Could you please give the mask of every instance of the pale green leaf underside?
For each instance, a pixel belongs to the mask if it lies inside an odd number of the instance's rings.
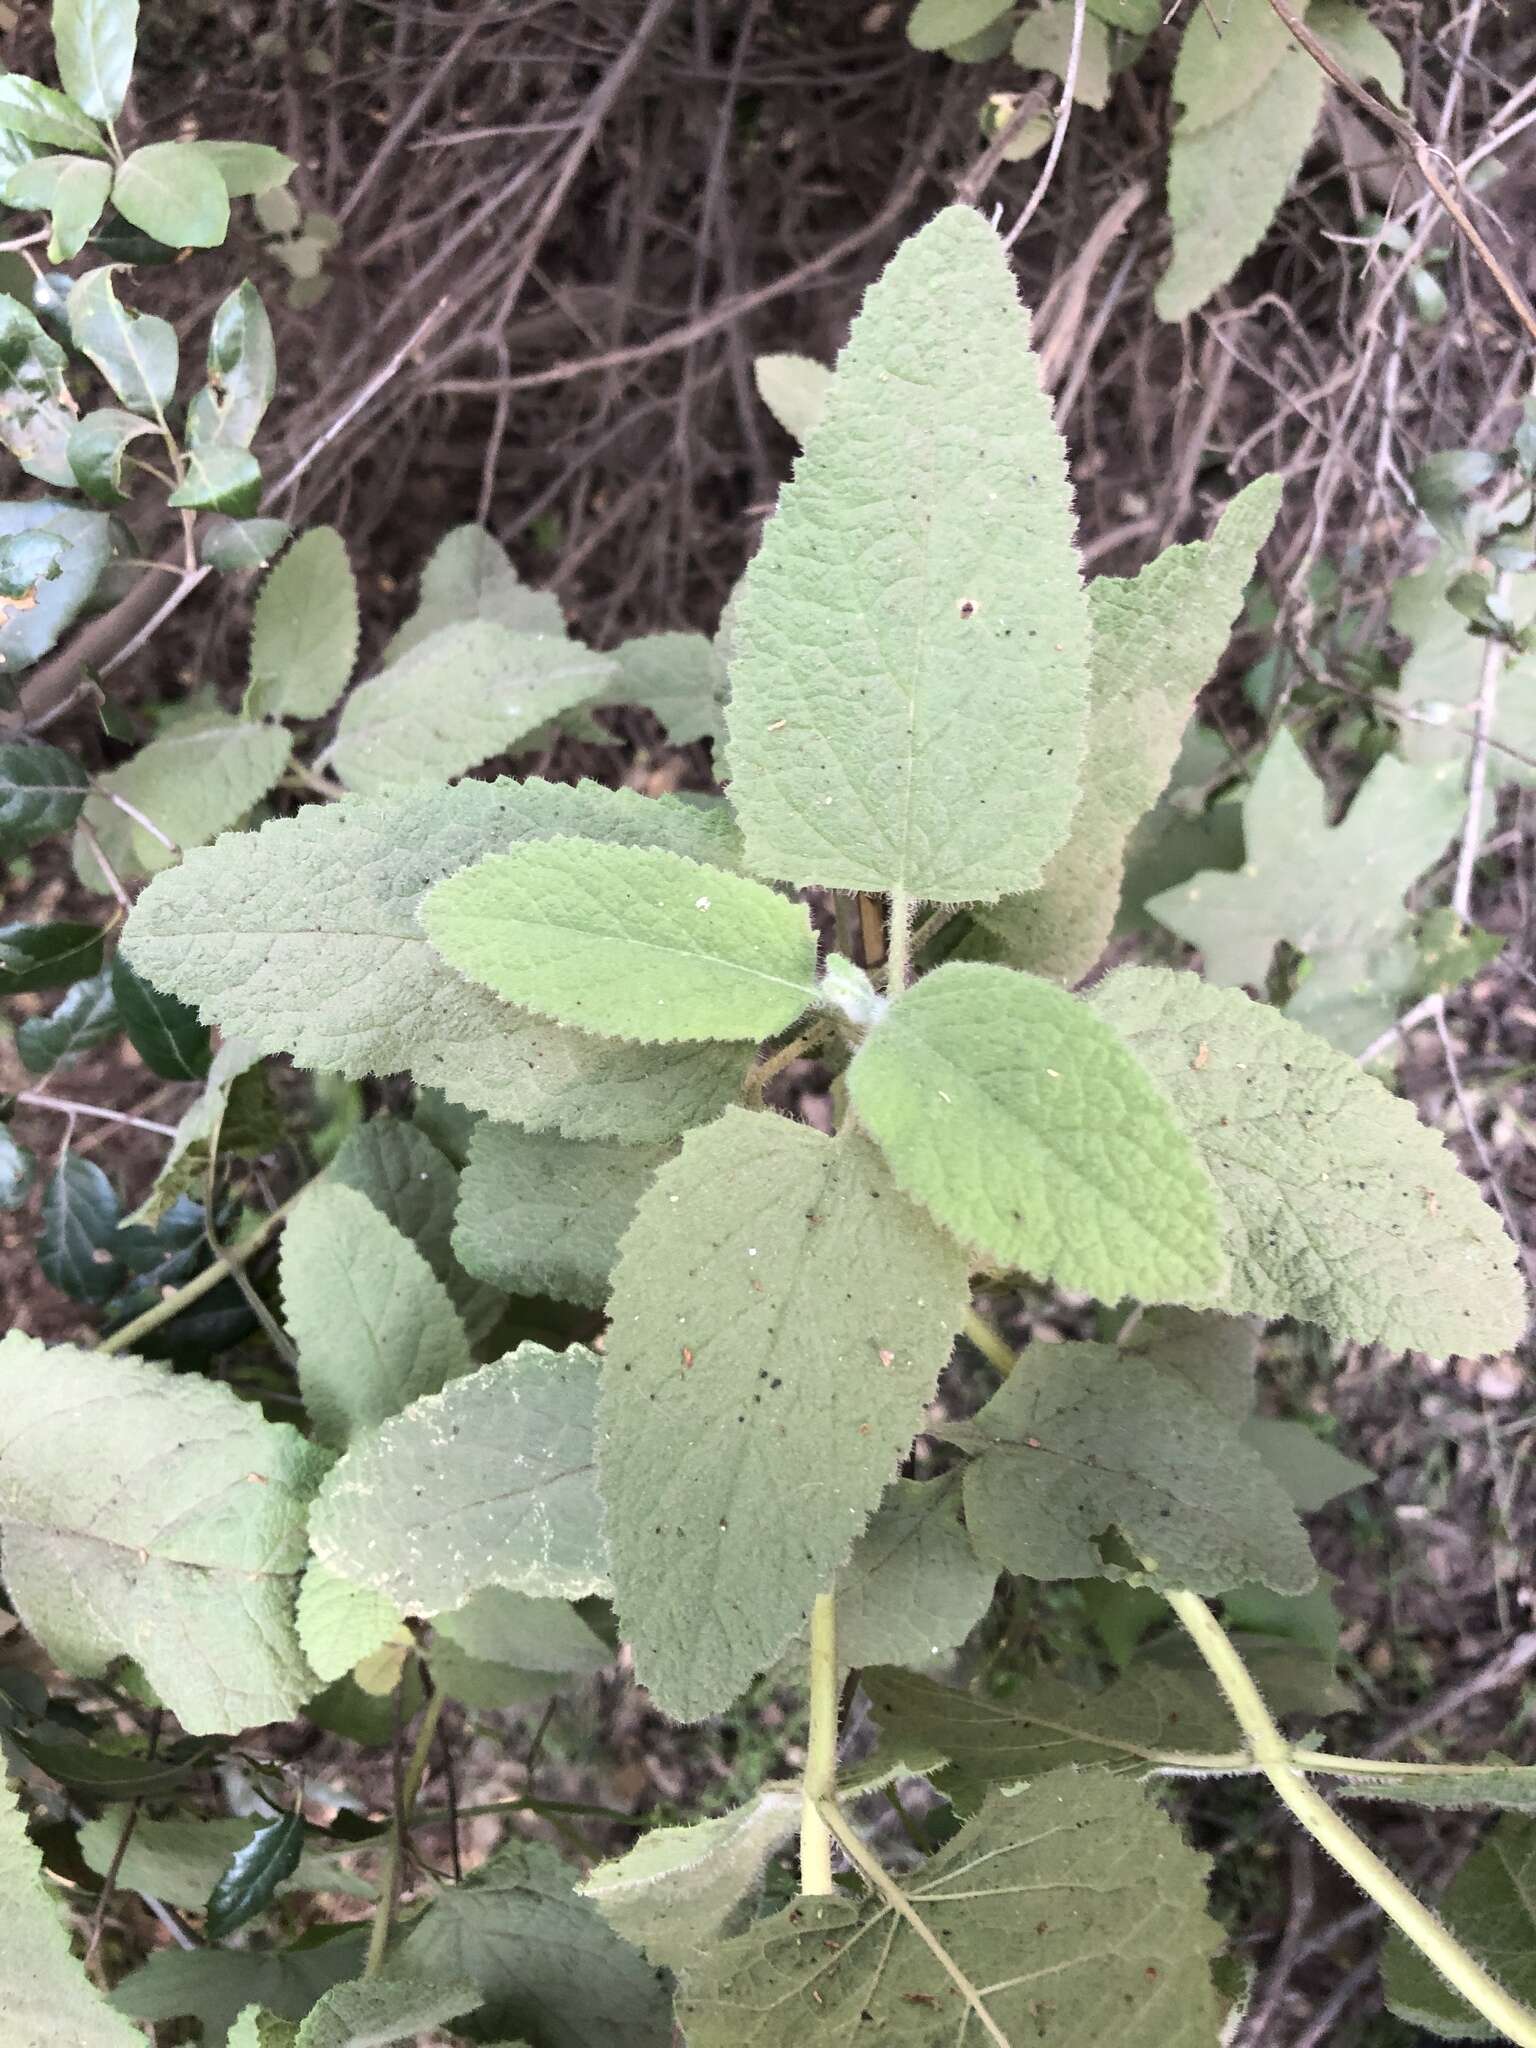
[[[1205,1909],[1206,1859],[1185,1844],[1175,1825],[1135,1785],[1106,1774],[1057,1771],[1011,1794],[993,1790],[980,1814],[903,1885],[910,1904],[973,1985],[1003,2040],[1062,2048],[1102,2048],[1106,2042],[1155,2042],[1158,2048],[1210,2048],[1220,2029],[1209,1965],[1224,1937]],[[789,2048],[867,2038],[889,2048],[934,2048],[983,2039],[950,1978],[914,1931],[882,1900],[867,1894],[861,1903],[805,1899],[720,1946],[685,1974],[677,2015],[690,2048]]]
[[[327,1989],[361,1971],[366,1943],[365,1929],[350,1930],[313,1948],[292,1948],[274,1952],[162,1948],[117,1987],[111,2001],[123,2012],[153,2021],[195,2015],[202,2021],[204,2048],[219,2048],[242,2009],[253,2005],[288,2020],[300,2020]]]
[[[315,1675],[327,1685],[336,1681],[377,1650],[402,1627],[403,1617],[397,1605],[370,1587],[353,1584],[337,1575],[317,1560],[312,1560],[304,1573],[297,1596],[296,1620],[300,1644]]]
[[[441,627],[349,694],[329,759],[337,775],[351,789],[364,795],[417,783],[445,781],[511,749],[559,713],[601,695],[616,666],[611,658],[554,635],[514,632],[488,619],[471,619]]]
[[[490,857],[438,884],[423,900],[419,916],[430,943],[456,970],[508,1001],[577,1029],[644,1043],[765,1039],[790,1025],[815,999],[816,943],[807,911],[759,883],[666,851],[559,837]]]
[[[1439,1904],[1440,1915],[1452,1932],[1515,1998],[1529,2006],[1536,1998],[1536,1820],[1507,1817],[1457,1874]],[[1500,2040],[1504,2038],[1456,1995],[1419,1951],[1394,1932],[1389,1937],[1384,1960],[1384,1986],[1390,2010],[1438,2035],[1454,2039]]]
[[[825,364],[798,353],[767,353],[754,357],[753,374],[758,393],[777,423],[803,448],[822,417],[833,373]],[[989,6],[996,0],[985,0]]]
[[[214,1887],[235,1853],[248,1845],[259,1824],[255,1817],[198,1819],[186,1814],[161,1817],[140,1813],[119,1863],[117,1857],[124,1830],[125,1808],[114,1801],[99,1817],[84,1822],[79,1829],[80,1850],[89,1868],[103,1876],[116,1865],[115,1883],[122,1889],[146,1893],[164,1903],[202,1913]],[[279,1896],[301,1891],[372,1899],[376,1888],[315,1849],[304,1851],[293,1875],[279,1886]]]
[[[384,659],[392,664],[439,629],[467,620],[485,620],[514,632],[564,637],[565,623],[559,600],[553,592],[531,590],[521,582],[500,544],[482,528],[469,523],[449,531],[438,544],[423,570],[417,611],[391,640]]]
[[[103,795],[89,798],[84,813],[119,875],[155,874],[177,862],[174,849],[198,848],[235,825],[274,787],[289,763],[290,736],[277,725],[233,719],[216,713],[196,716],[151,741],[127,763],[99,779],[99,789],[119,794],[173,843],[170,848]],[[108,885],[93,852],[81,841],[76,854],[77,868],[87,885],[104,891]]]
[[[669,632],[641,637],[623,644],[616,652],[618,672],[613,688],[615,698],[648,708],[659,720],[671,745],[681,747],[717,735],[723,722],[726,681],[725,662],[714,644],[700,633]]]
[[[1092,638],[1091,696],[1082,793],[1069,836],[1053,855],[1039,889],[979,910],[982,922],[1006,942],[1009,963],[1072,984],[1089,972],[1110,939],[1119,905],[1128,837],[1168,784],[1196,695],[1214,670],[1280,502],[1281,480],[1266,476],[1249,485],[1228,505],[1209,540],[1168,548],[1131,579],[1100,577],[1088,585]]]
[[[142,2036],[102,1999],[73,1955],[60,1906],[43,1882],[40,1857],[28,1838],[24,1819],[8,1784],[0,1788],[0,1914],[6,1931],[3,1976],[5,2029],[18,2048],[24,2043],[49,2044],[49,2048],[143,2048]]]
[[[1069,66],[1074,20],[1073,0],[1044,0],[1023,18],[1012,40],[1011,53],[1015,62],[1025,71],[1046,71],[1065,82]],[[1107,105],[1110,89],[1110,49],[1106,27],[1091,14],[1084,19],[1073,97],[1076,102],[1098,110]]]
[[[540,1295],[599,1308],[606,1301],[612,1267],[641,1195],[668,1154],[667,1148],[570,1141],[556,1134],[530,1132],[511,1126],[484,1124],[475,1131],[460,1185],[453,1246],[465,1269],[511,1294]]]
[[[430,1615],[451,1609],[488,1584],[542,1596],[576,1598],[607,1589],[602,1511],[595,1480],[596,1359],[580,1345],[557,1355],[534,1343],[418,1402],[351,1449],[328,1476],[311,1514],[311,1541],[318,1558],[341,1577],[383,1593],[409,1615]]]
[[[271,1424],[222,1384],[127,1358],[41,1344],[15,1331],[0,1342],[0,1529],[9,1595],[25,1624],[64,1669],[83,1676],[102,1676],[119,1657],[132,1657],[189,1734],[229,1731],[292,1717],[313,1688],[293,1624],[294,1594],[305,1551],[305,1507],[328,1461],[287,1424]]]
[[[1110,1029],[1100,1029],[1084,1003],[1045,981],[981,963],[942,966],[894,1002],[853,1060],[848,1082],[856,1109],[885,1152],[899,1183],[962,1241],[1043,1279],[1114,1302],[1127,1295],[1150,1301],[1198,1301],[1218,1296],[1225,1278],[1213,1188],[1158,1090]]]
[[[684,1720],[723,1709],[778,1653],[843,1563],[917,1428],[967,1304],[965,1259],[901,1195],[868,1140],[853,1132],[834,1140],[776,1117],[735,1110],[685,1140],[682,1155],[657,1174],[624,1241],[613,1289],[602,1401],[602,1468],[617,1602],[640,1676],[664,1710]]]
[[[573,833],[628,844],[657,844],[708,861],[729,837],[728,821],[683,804],[598,788],[503,780],[316,807],[196,854],[152,884],[135,906],[124,941],[140,972],[230,1032],[247,1032],[265,1052],[288,1052],[302,1066],[354,1076],[405,1071],[467,1106],[538,1128],[561,1127],[569,1136],[654,1143],[714,1114],[735,1093],[749,1054],[729,1047],[644,1048],[611,1044],[534,1019],[462,980],[430,949],[414,915],[423,893],[444,876],[520,841]]]
[[[686,1826],[650,1828],[625,1855],[599,1865],[579,1888],[619,1935],[659,1965],[678,1971],[717,1940],[736,1932],[760,1886],[765,1865],[792,1837],[800,1818],[802,1803],[799,1785],[769,1783],[741,1808]]]
[[[472,2011],[482,2000],[477,1984],[466,1979],[447,1981],[414,1976],[388,1980],[372,1979],[341,1984],[325,1994],[305,2018],[297,2035],[296,2048],[379,2048],[441,2028],[450,2021]]]
[[[1187,17],[1172,83],[1173,97],[1182,110],[1175,134],[1192,133],[1245,109],[1288,52],[1298,50],[1285,26],[1267,0],[1211,0],[1211,5],[1194,8]],[[1308,0],[1294,0],[1293,12],[1305,18]]]
[[[1089,626],[1074,548],[1063,448],[1041,388],[1012,274],[998,238],[975,211],[952,206],[905,243],[866,299],[838,365],[823,416],[748,570],[737,598],[729,723],[730,790],[754,871],[783,880],[949,901],[987,900],[1034,885],[1070,825],[1086,710]]]
[[[1251,1320],[1211,1311],[1195,1311],[1174,1307],[1158,1307],[1140,1315],[1120,1345],[1127,1354],[1148,1360],[1165,1373],[1173,1373],[1238,1424],[1245,1422],[1253,1409],[1255,1373],[1259,1344],[1259,1329]]]
[[[1371,1469],[1346,1456],[1304,1424],[1266,1417],[1253,1417],[1244,1424],[1241,1434],[1246,1445],[1256,1452],[1298,1510],[1304,1513],[1313,1513],[1343,1493],[1372,1482],[1377,1476]]]
[[[1402,103],[1405,90],[1403,62],[1392,42],[1372,23],[1364,7],[1348,4],[1348,0],[1316,0],[1307,15],[1307,26],[1341,67],[1359,83],[1378,83],[1391,101]]]
[[[997,1576],[996,1567],[978,1556],[960,1519],[960,1486],[954,1478],[925,1482],[895,1479],[836,1580],[836,1644],[839,1663],[854,1669],[877,1664],[911,1664],[921,1667],[957,1648],[989,1608]]]
[[[1159,1584],[1211,1594],[1255,1580],[1280,1593],[1305,1593],[1317,1578],[1307,1540],[1283,1488],[1227,1418],[1180,1380],[1148,1369],[1147,1362],[1095,1343],[1036,1347],[971,1422],[947,1427],[945,1437],[976,1455],[964,1478],[966,1524],[978,1552],[1007,1570],[1040,1579],[1122,1576],[1101,1563],[1100,1541],[1116,1531]]]
[[[282,1312],[297,1350],[300,1390],[319,1439],[334,1448],[342,1447],[473,1367],[469,1346],[449,1294],[420,1251],[359,1191],[339,1185],[320,1185],[306,1193],[284,1237],[281,1263]]]
[[[357,590],[343,541],[334,528],[318,526],[296,540],[262,584],[253,612],[250,657],[250,682],[244,706],[247,715],[315,719],[323,716],[345,689],[355,663],[360,631]]]
[[[385,1977],[467,1978],[478,1986],[483,2000],[472,2019],[456,2028],[477,2041],[503,2041],[523,2036],[548,2048],[671,2048],[671,2002],[656,1972],[609,1928],[593,1906],[573,1889],[574,1871],[542,1843],[513,1841],[462,1884],[439,1889],[427,1909],[405,1932],[386,1967]]]
[[[456,1610],[433,1617],[433,1628],[467,1655],[480,1661],[563,1678],[588,1678],[614,1661],[609,1648],[567,1600],[529,1596],[497,1586],[483,1588]]]
[[[1504,1350],[1518,1341],[1527,1322],[1524,1291],[1498,1217],[1457,1169],[1442,1138],[1351,1061],[1282,1016],[1239,993],[1165,970],[1125,969],[1107,979],[1092,997],[1095,1009],[1118,1031],[1165,1090],[1175,1114],[1201,1153],[1219,1190],[1226,1247],[1232,1262],[1231,1305],[1240,1310],[1315,1321],[1335,1335],[1445,1355]]]
[[[1168,208],[1173,230],[1173,253],[1153,298],[1160,318],[1178,322],[1204,304],[1260,244],[1309,147],[1323,105],[1327,80],[1311,56],[1290,44],[1258,90],[1237,110],[1193,132],[1182,123],[1174,130],[1169,157]],[[1269,12],[1267,0],[1245,0],[1246,5]]]

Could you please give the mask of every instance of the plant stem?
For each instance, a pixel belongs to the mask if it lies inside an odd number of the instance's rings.
[[[821,1812],[822,1803],[832,1798],[836,1788],[838,1699],[834,1595],[829,1593],[818,1595],[812,1610],[810,1629],[810,1721],[803,1781],[803,1805],[800,1838],[800,1882],[802,1895],[831,1897],[835,1892],[831,1848],[832,1837]]]
[[[1510,1996],[1307,1781],[1290,1746],[1273,1719],[1241,1657],[1204,1600],[1185,1590],[1164,1595],[1204,1658],[1246,1736],[1255,1762],[1298,1822],[1362,1888],[1468,2004],[1518,2048],[1536,2048],[1536,2015]]]
[[[428,1699],[395,1806],[394,1823],[379,1904],[374,1917],[363,1976],[371,1979],[379,1973],[385,1958],[403,1874],[406,1843],[413,1810],[428,1763],[431,1747],[446,1697],[442,1691],[434,1691]]]
[[[911,931],[914,906],[906,890],[894,890],[890,897],[888,950],[886,987],[889,994],[896,997],[906,986],[910,977]]]
[[[125,1351],[218,1286],[235,1267],[244,1265],[277,1232],[304,1192],[301,1188],[268,1216],[239,1243],[225,1249],[214,1262],[104,1340],[95,1348],[109,1354]]]
[[[976,1310],[967,1310],[962,1327],[963,1334],[999,1373],[1006,1377],[1013,1371],[1017,1360],[1005,1339]]]

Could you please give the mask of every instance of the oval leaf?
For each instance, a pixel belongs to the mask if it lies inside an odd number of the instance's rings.
[[[158,241],[172,247],[216,247],[225,239],[229,220],[229,194],[219,168],[199,152],[175,141],[150,144],[134,151],[118,169],[112,187],[113,203],[126,220]]]
[[[248,1841],[235,1851],[209,1896],[205,1930],[210,1940],[221,1940],[271,1904],[279,1886],[296,1871],[303,1848],[305,1831],[302,1816],[296,1812],[283,1815],[256,1829]]]

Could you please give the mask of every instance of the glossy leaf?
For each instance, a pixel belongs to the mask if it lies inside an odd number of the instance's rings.
[[[16,1028],[15,1047],[25,1066],[35,1075],[47,1073],[62,1062],[103,1043],[120,1029],[110,972],[105,970],[75,983],[50,1013],[25,1019]]]
[[[131,442],[157,433],[156,423],[137,414],[111,407],[101,408],[85,416],[71,431],[67,445],[67,458],[76,484],[100,504],[115,506],[126,501],[123,477],[126,450]]]
[[[0,442],[17,460],[26,473],[50,485],[69,487],[74,480],[65,450],[76,416],[69,397],[65,376],[66,354],[26,306],[8,295],[0,294]],[[18,530],[8,522],[7,531]]]
[[[0,926],[0,996],[6,997],[63,986],[100,971],[103,957],[102,933],[97,926],[73,921],[60,921],[46,924],[14,923]]]
[[[360,629],[357,587],[341,536],[330,526],[306,530],[262,584],[253,612],[250,653],[250,681],[243,708],[247,716],[322,718],[346,688],[356,660]]]
[[[147,1893],[170,1905],[200,1912],[206,1907],[211,1890],[236,1854],[247,1847],[259,1824],[255,1817],[198,1819],[183,1813],[160,1818],[140,1813],[116,1873],[119,1889]],[[278,1883],[279,1895],[302,1890],[368,1899],[375,1887],[346,1869],[313,1838],[302,1852],[291,1878]],[[85,1822],[79,1832],[81,1851],[87,1866],[104,1876],[112,1865],[124,1829],[121,1811]]]
[[[579,1029],[646,1043],[764,1039],[787,1027],[815,1001],[816,942],[807,911],[760,884],[664,851],[561,838],[494,855],[438,884],[423,900],[419,917],[431,945],[458,971],[510,1002]]]
[[[72,341],[96,366],[126,408],[160,418],[174,398],[180,351],[174,328],[157,316],[133,312],[117,299],[111,265],[83,273],[72,285],[67,299],[67,314]]]
[[[1156,1087],[1109,1029],[1100,1027],[1084,1004],[1047,982],[986,965],[948,964],[897,999],[857,1052],[848,1080],[859,1116],[884,1149],[899,1184],[962,1241],[1037,1276],[1113,1303],[1123,1297],[1187,1302],[1218,1297],[1225,1277],[1215,1196],[1204,1168]],[[1114,1103],[1115,1143],[1104,1143],[1105,1104]]]
[[[312,1688],[293,1627],[293,1596],[305,1553],[304,1510],[326,1459],[287,1425],[270,1423],[220,1383],[117,1356],[43,1344],[15,1332],[0,1342],[0,1512],[9,1594],[27,1626],[62,1669],[99,1677],[122,1655],[134,1657],[159,1696],[191,1734],[238,1729],[293,1715]],[[121,1475],[142,1466],[153,1473],[153,1485],[125,1490]]]
[[[62,545],[55,572],[39,581],[20,603],[0,602],[0,677],[20,674],[48,654],[91,599],[109,563],[111,548],[109,521],[104,514],[42,498],[23,504],[0,504],[0,539],[13,540],[24,534],[39,533]]]
[[[0,129],[25,137],[28,141],[98,157],[107,157],[108,148],[95,123],[70,97],[19,73],[0,73]]]
[[[52,10],[52,29],[59,74],[66,92],[87,115],[98,121],[111,121],[121,112],[131,78],[136,48],[138,0],[56,0]]]
[[[113,204],[126,220],[156,240],[172,247],[216,248],[224,239],[229,225],[229,196],[221,170],[198,152],[179,142],[160,142],[138,148],[117,168],[112,187]]]
[[[603,1381],[602,1470],[617,1604],[639,1677],[667,1713],[686,1720],[721,1710],[776,1656],[845,1561],[918,1427],[966,1308],[966,1261],[897,1190],[872,1144],[856,1132],[831,1140],[804,1126],[735,1109],[685,1139],[681,1155],[657,1174],[623,1243],[613,1287]]]
[[[71,1952],[69,1928],[58,1899],[44,1881],[40,1855],[28,1837],[24,1818],[8,1784],[0,1786],[0,1915],[5,1927],[5,2026],[14,2041],[57,2044],[57,2048],[143,2048],[142,2035],[105,2002]]]
[[[10,206],[47,212],[53,223],[47,258],[53,263],[69,262],[79,253],[104,210],[112,184],[111,167],[88,156],[58,155],[41,158],[12,170],[0,190],[0,197]]]
[[[1505,1350],[1518,1341],[1527,1321],[1524,1291],[1497,1215],[1457,1170],[1441,1136],[1420,1123],[1411,1104],[1393,1097],[1348,1059],[1266,1006],[1184,974],[1135,968],[1118,971],[1095,990],[1093,1003],[1157,1081],[1216,1182],[1231,1273],[1230,1306],[1317,1322],[1337,1336],[1444,1354]]]
[[[0,1211],[13,1212],[24,1205],[35,1181],[37,1168],[36,1156],[29,1147],[19,1144],[5,1125],[0,1125]]]
[[[209,1895],[205,1927],[209,1939],[219,1941],[269,1906],[279,1886],[297,1870],[304,1842],[304,1824],[301,1814],[294,1812],[276,1817],[256,1828],[246,1842],[236,1849]]]
[[[203,524],[198,537],[198,554],[200,562],[222,574],[246,572],[266,567],[290,538],[292,529],[286,522],[275,518],[257,517],[239,520],[217,515]]]
[[[189,447],[248,449],[272,398],[276,380],[276,353],[270,322],[257,289],[247,280],[228,295],[216,310],[210,330],[207,385],[193,397],[187,412],[186,439]]]
[[[207,1074],[212,1058],[210,1033],[190,1008],[138,976],[125,959],[116,956],[111,969],[113,994],[119,1019],[132,1044],[151,1071],[172,1081],[200,1080]]]
[[[190,447],[186,452],[184,477],[166,501],[171,508],[213,510],[243,518],[255,512],[260,499],[261,473],[255,458],[244,449],[206,443]]]
[[[1070,827],[1088,696],[1089,622],[1075,554],[1064,454],[1029,346],[1029,328],[1000,239],[975,211],[955,205],[906,242],[867,296],[838,365],[822,418],[736,598],[729,729],[731,793],[754,872],[794,883],[900,892],[947,902],[987,900],[1034,886]]]

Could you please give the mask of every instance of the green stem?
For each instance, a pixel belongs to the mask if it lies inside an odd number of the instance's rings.
[[[1298,1822],[1366,1892],[1462,1998],[1517,2048],[1536,2048],[1536,2016],[1504,1990],[1308,1782],[1298,1764],[1317,1761],[1296,1756],[1273,1719],[1241,1657],[1207,1604],[1193,1592],[1175,1591],[1164,1595],[1204,1658],[1246,1736],[1255,1762]]]
[[[911,931],[914,906],[906,890],[891,891],[890,899],[886,987],[889,995],[896,996],[906,987],[910,977]]]
[[[214,1262],[101,1342],[97,1349],[108,1354],[125,1351],[218,1286],[229,1273],[248,1262],[279,1229],[305,1191],[301,1189],[268,1216],[238,1244],[226,1248]]]
[[[831,1836],[819,1808],[835,1795],[837,1760],[838,1685],[834,1595],[827,1593],[816,1597],[810,1624],[810,1721],[803,1781],[803,1804],[800,1838],[800,1886],[806,1896],[834,1896]]]
[[[368,1979],[378,1974],[384,1962],[403,1876],[406,1845],[412,1814],[428,1764],[431,1746],[446,1697],[440,1690],[429,1696],[413,1750],[401,1783],[380,1898],[371,1929],[364,1974]]]
[[[1014,1353],[1001,1335],[976,1310],[968,1310],[962,1326],[963,1334],[1000,1374],[1006,1377],[1013,1371],[1016,1361]]]

